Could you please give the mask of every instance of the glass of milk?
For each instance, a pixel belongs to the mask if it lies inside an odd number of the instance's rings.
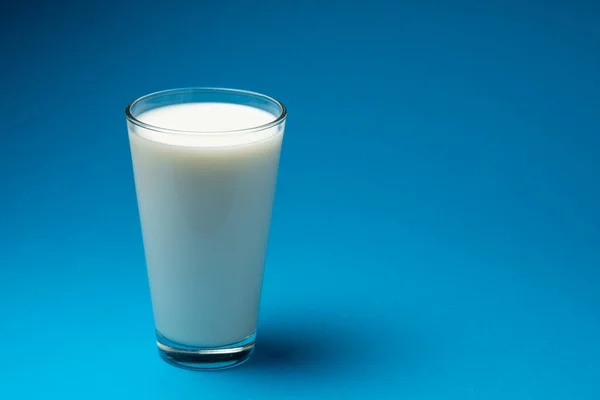
[[[126,109],[126,114],[137,196],[159,353],[167,362],[189,369],[219,369],[238,365],[249,358],[254,348],[264,266],[278,166],[287,111],[282,103],[268,96],[243,90],[212,88],[187,88],[163,91],[144,96],[132,102]]]

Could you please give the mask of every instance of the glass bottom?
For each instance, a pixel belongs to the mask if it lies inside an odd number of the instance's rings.
[[[249,336],[242,341],[225,346],[206,348],[193,347],[180,345],[169,340],[157,332],[157,344],[160,357],[168,363],[178,367],[193,370],[218,370],[230,368],[241,365],[249,359],[254,351],[256,332]]]

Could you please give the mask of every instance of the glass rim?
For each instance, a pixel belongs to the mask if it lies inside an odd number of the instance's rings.
[[[128,121],[137,126],[146,129],[158,132],[170,134],[189,134],[204,135],[209,134],[246,133],[262,131],[279,125],[284,122],[287,116],[287,110],[283,103],[272,97],[260,93],[247,90],[216,87],[183,87],[153,92],[139,97],[128,104],[125,110],[125,114]],[[132,108],[137,104],[143,101],[158,97],[178,93],[218,93],[235,94],[243,96],[259,98],[275,104],[281,111],[279,116],[274,116],[274,120],[262,125],[245,128],[230,130],[185,130],[173,129],[150,124],[141,121],[132,114]],[[237,103],[220,102],[227,104],[235,104]],[[259,109],[258,107],[248,106]]]

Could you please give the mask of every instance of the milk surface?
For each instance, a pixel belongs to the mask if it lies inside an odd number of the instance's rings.
[[[263,272],[283,130],[283,125],[252,132],[230,132],[260,126],[276,120],[275,116],[265,111],[247,106],[221,103],[188,103],[157,108],[141,114],[137,119],[149,125],[195,133],[162,133],[129,124],[129,135],[155,323],[158,332],[170,340],[184,345],[212,347],[238,342],[252,334],[256,328]]]

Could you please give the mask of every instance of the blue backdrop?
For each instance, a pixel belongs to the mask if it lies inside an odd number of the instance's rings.
[[[0,5],[1,62],[0,127],[0,398],[217,399],[238,398],[477,399],[600,399],[600,158],[600,2],[549,1],[545,2],[347,2],[171,2],[17,2]],[[171,367],[157,357],[124,114],[126,103],[148,92],[181,86],[222,86],[260,91],[282,100],[289,109],[270,243],[255,357],[245,366],[220,373],[196,373]]]

